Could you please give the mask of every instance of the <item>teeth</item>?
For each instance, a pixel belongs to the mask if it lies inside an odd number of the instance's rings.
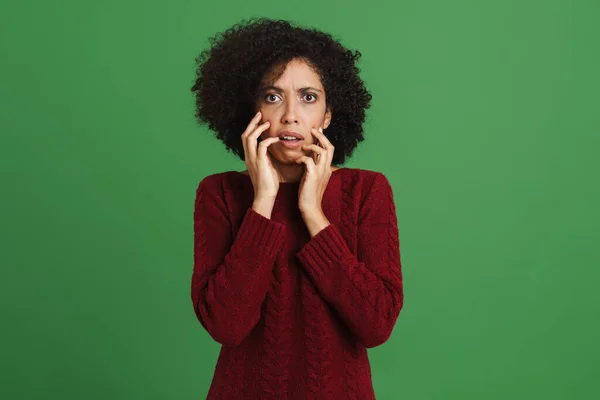
[[[287,140],[293,140],[298,138],[290,136],[289,136],[286,136],[282,137],[282,139]]]

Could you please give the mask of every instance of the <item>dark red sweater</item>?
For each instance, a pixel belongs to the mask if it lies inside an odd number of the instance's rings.
[[[237,171],[229,171],[208,176],[200,182],[196,194],[194,217],[194,267],[191,282],[191,297],[197,318],[213,339],[222,345],[207,399],[253,400],[258,399],[374,399],[370,365],[366,349],[380,345],[389,338],[404,302],[398,228],[392,189],[383,173],[353,168],[342,168],[333,171],[322,201],[322,209],[330,224],[311,239],[297,205],[300,182],[281,182],[271,218],[266,218],[252,209],[254,190],[250,177]]]

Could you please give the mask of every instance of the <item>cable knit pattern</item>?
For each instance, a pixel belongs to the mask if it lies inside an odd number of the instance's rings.
[[[194,212],[194,265],[191,282],[191,297],[195,313],[202,326],[221,347],[207,399],[336,399],[375,399],[367,349],[384,343],[391,334],[404,302],[399,237],[393,192],[387,178],[379,172],[350,168],[341,168],[333,172],[323,198],[322,209],[331,224],[311,238],[297,205],[300,182],[281,182],[271,217],[267,218],[251,209],[254,193],[250,177],[236,171],[213,174],[203,179],[197,188]]]
[[[274,398],[285,398],[288,384],[288,370],[291,359],[290,349],[292,344],[288,334],[292,329],[290,311],[291,307],[290,300],[291,291],[286,286],[287,266],[281,266],[273,276],[273,290],[267,294],[265,312],[264,339],[262,344],[263,354],[261,361],[261,375],[260,384],[264,391]]]
[[[331,385],[331,368],[332,358],[330,346],[332,338],[329,330],[327,330],[323,322],[327,318],[324,304],[315,290],[308,280],[302,278],[301,282],[302,290],[302,299],[304,308],[306,361],[306,366],[308,381],[309,396],[305,398],[310,399],[334,398]]]

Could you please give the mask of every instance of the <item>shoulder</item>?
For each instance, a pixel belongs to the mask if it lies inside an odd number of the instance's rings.
[[[197,186],[196,192],[197,194],[202,193],[214,197],[224,197],[224,191],[233,186],[240,183],[241,179],[245,177],[236,171],[226,171],[224,172],[212,173],[201,179]]]
[[[341,178],[344,195],[355,199],[360,215],[365,215],[371,213],[373,209],[386,209],[388,203],[394,202],[392,189],[389,181],[385,174],[379,171],[356,168],[344,168],[345,171],[339,170],[343,175]]]
[[[340,168],[339,173],[343,175],[344,180],[351,182],[353,186],[360,187],[362,192],[369,192],[376,185],[389,185],[388,179],[383,173],[378,171],[359,168]]]
[[[201,179],[198,185],[198,191],[205,190],[213,190],[221,186],[223,179],[223,173],[214,173],[208,175]]]
[[[245,205],[248,199],[253,199],[253,188],[249,175],[245,175],[238,171],[227,171],[209,174],[202,179],[197,186],[196,195],[197,198],[208,198],[213,202],[226,203],[230,208],[240,204]]]
[[[244,177],[243,173],[238,171],[226,171],[210,174],[202,178],[198,186],[200,187],[209,188],[221,187],[229,183],[237,181]]]

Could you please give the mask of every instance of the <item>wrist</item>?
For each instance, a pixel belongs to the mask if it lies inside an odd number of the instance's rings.
[[[324,216],[322,209],[316,206],[305,206],[299,208],[301,213],[303,217],[310,218],[315,218],[320,216]]]
[[[317,210],[319,211],[305,212],[301,213],[307,229],[309,231],[311,238],[315,236],[322,230],[328,226],[330,222],[321,210]]]
[[[260,198],[255,198],[252,205],[252,209],[253,209],[260,214],[270,219],[274,205],[275,199],[273,198],[266,198],[262,197]]]

